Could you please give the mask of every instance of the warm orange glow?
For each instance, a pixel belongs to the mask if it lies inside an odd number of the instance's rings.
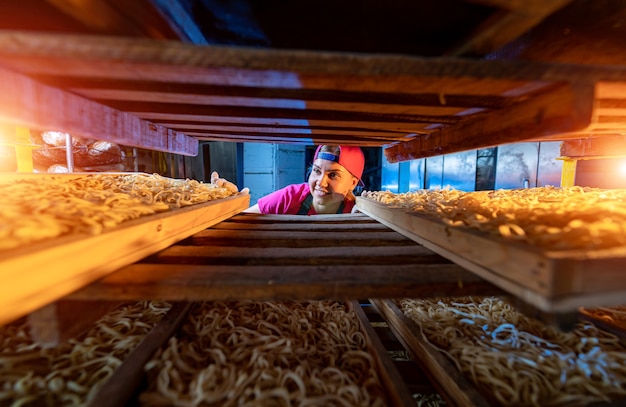
[[[626,159],[621,159],[618,165],[618,174],[622,176],[622,177],[626,177]]]
[[[15,136],[14,127],[10,126],[0,123],[0,144],[4,144],[13,143],[15,140]]]

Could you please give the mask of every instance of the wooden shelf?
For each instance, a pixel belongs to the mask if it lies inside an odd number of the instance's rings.
[[[550,313],[576,313],[579,307],[612,306],[623,303],[626,293],[626,284],[621,278],[626,260],[626,253],[623,248],[592,251],[547,252],[531,246],[493,238],[473,230],[451,227],[436,219],[409,213],[365,198],[357,197],[357,207],[366,214],[404,235],[473,272],[537,309]]]
[[[301,216],[293,215],[259,215],[243,213],[221,222],[136,263],[127,266],[71,295],[71,299],[127,300],[142,298],[157,298],[174,301],[229,300],[251,299],[258,300],[373,298],[471,293],[497,293],[501,291],[478,277],[418,244],[362,214]]]
[[[178,42],[131,38],[44,34],[0,31],[0,83],[4,90],[0,98],[0,119],[33,128],[60,128],[67,132],[113,141],[123,145],[195,155],[193,143],[202,140],[242,142],[333,143],[386,147],[385,154],[390,163],[519,141],[576,139],[624,133],[626,70],[623,66],[599,66],[499,60],[475,60],[455,58],[424,58],[398,55],[342,53],[192,45]]]
[[[0,254],[0,307],[0,324],[4,324],[25,315],[113,272],[121,267],[127,266],[192,234],[244,210],[249,206],[249,195],[239,195],[149,216],[126,222],[99,235],[70,235],[50,241],[45,241]]]

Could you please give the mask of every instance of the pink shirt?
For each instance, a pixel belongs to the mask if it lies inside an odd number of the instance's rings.
[[[301,184],[292,184],[271,193],[259,199],[257,203],[262,214],[297,214],[302,203],[310,193],[308,182]],[[353,200],[344,199],[344,206],[343,213],[350,213],[355,203]],[[312,215],[317,214],[312,206],[307,215]]]

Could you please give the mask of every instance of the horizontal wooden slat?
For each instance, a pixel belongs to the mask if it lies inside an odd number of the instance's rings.
[[[396,232],[388,228],[372,227],[380,224],[363,214],[356,214],[310,216],[241,214],[221,222],[218,227],[203,230],[184,240],[136,263],[123,268],[112,275],[73,294],[70,298],[115,299],[158,298],[172,300],[233,299],[267,299],[378,298],[417,295],[427,296],[446,293],[502,293],[500,289]],[[228,229],[228,225],[237,225],[236,229]]]
[[[444,128],[429,135],[419,136],[407,142],[385,149],[385,155],[390,162],[394,162],[455,152],[459,144],[464,145],[468,150],[515,142],[531,135],[538,137],[560,133],[581,131],[590,125],[593,105],[593,86],[577,86],[575,87],[565,87],[555,92],[539,96],[517,105],[506,111],[499,111],[470,119],[459,125],[464,131],[460,133],[457,128]]]
[[[372,232],[389,231],[388,227],[377,222],[366,222],[360,223],[356,222],[346,223],[305,222],[258,223],[246,222],[237,222],[230,219],[213,226],[212,229],[235,230],[253,231],[257,230],[270,231],[275,230],[290,231],[310,231],[321,232],[325,231],[329,232],[348,231],[366,233]]]
[[[354,241],[358,241],[359,245],[372,247],[381,246],[411,245],[404,238],[385,232],[379,232],[374,236],[348,232],[337,232],[329,236],[313,235],[307,232],[271,231],[261,233],[247,234],[216,231],[212,231],[192,236],[182,242],[182,244],[224,246],[253,247],[263,247],[270,244],[274,247],[292,248],[317,246],[322,247],[344,247],[354,245]]]
[[[497,295],[503,291],[454,264],[392,265],[385,267],[378,265],[262,266],[232,266],[149,264],[136,263],[120,270],[109,276],[70,295],[69,299],[111,299],[132,300],[142,298],[156,298],[175,301],[228,300],[254,299],[259,300],[332,299],[349,298],[381,298],[450,295]]]
[[[139,119],[133,115],[118,111],[70,93],[42,84],[22,75],[0,68],[0,82],[2,89],[0,93],[0,121],[43,130],[54,130],[63,131],[89,138],[112,141],[123,145],[187,155],[197,155],[199,141],[183,134],[153,123]]]
[[[426,264],[449,263],[444,258],[420,246],[372,246],[352,247],[348,246],[336,247],[305,247],[293,248],[260,246],[255,247],[186,246],[177,245],[164,250],[145,260],[149,262],[157,262],[161,264],[200,264],[223,265],[279,266],[314,265],[338,265],[342,264],[357,265],[379,265],[386,268],[392,260],[394,265],[407,264]]]

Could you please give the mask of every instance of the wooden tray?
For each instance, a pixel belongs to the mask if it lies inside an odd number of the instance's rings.
[[[486,396],[480,393],[475,385],[460,372],[452,361],[442,353],[437,350],[428,342],[424,339],[419,325],[407,316],[393,300],[375,300],[370,301],[379,314],[387,321],[388,325],[394,334],[409,351],[414,358],[421,363],[437,389],[448,405],[463,407],[487,407],[493,405]],[[622,406],[626,405],[626,400],[619,399],[605,402],[601,401],[593,402],[583,405],[591,407],[603,407]]]
[[[126,404],[138,389],[144,372],[143,367],[150,359],[151,355],[160,347],[166,343],[175,330],[170,328],[166,329],[158,326],[149,335],[125,360],[122,364],[103,386],[91,401],[89,406],[114,406]],[[346,303],[347,311],[354,313],[357,317],[369,351],[373,357],[377,373],[386,392],[388,405],[401,407],[416,406],[403,380],[377,335],[357,301],[350,301]],[[187,312],[182,303],[178,303],[176,313]],[[170,318],[166,316],[162,325],[171,325]]]
[[[590,307],[602,305],[608,306],[622,304],[626,299],[626,281],[623,277],[626,266],[626,248],[592,251],[543,251],[530,245],[498,239],[475,230],[451,227],[436,219],[414,214],[365,198],[357,197],[358,209],[400,233],[469,270],[527,303],[546,312],[563,313],[576,311],[581,306]]]
[[[197,232],[232,216],[249,207],[249,195],[239,195],[153,215],[126,222],[99,235],[74,235],[42,242],[0,254],[0,324],[4,324],[20,317],[93,282],[118,269],[139,260]]]

